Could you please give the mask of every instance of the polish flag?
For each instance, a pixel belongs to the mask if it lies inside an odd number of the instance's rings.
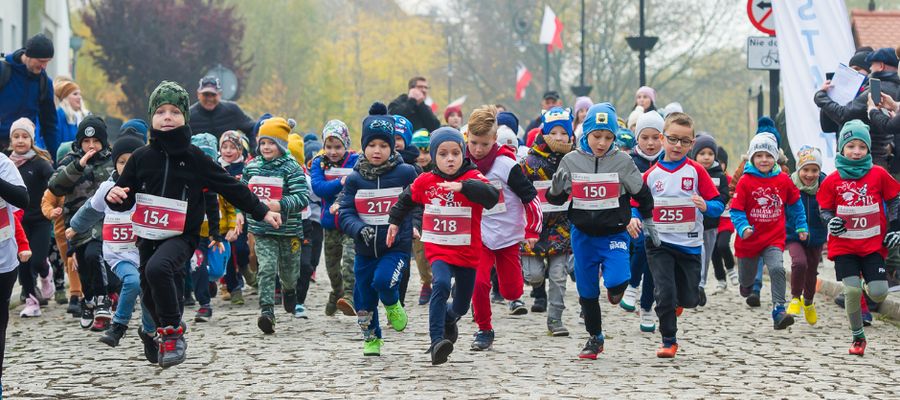
[[[547,51],[551,52],[555,49],[563,50],[563,45],[561,35],[563,28],[563,24],[553,11],[549,6],[545,6],[544,14],[541,27],[539,43],[547,45]]]
[[[515,101],[520,101],[524,97],[526,88],[529,84],[531,80],[532,76],[531,72],[524,66],[520,64],[517,70],[516,82],[515,95]]]
[[[449,104],[445,107],[445,109],[458,106],[460,107],[463,105],[467,98],[467,96],[463,96],[454,100]]]

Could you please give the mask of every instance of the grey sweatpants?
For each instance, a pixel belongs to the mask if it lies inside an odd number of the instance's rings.
[[[753,286],[756,276],[759,258],[762,257],[764,263],[767,267],[769,272],[772,301],[774,306],[784,305],[785,301],[786,283],[786,274],[783,265],[783,250],[773,246],[765,248],[760,254],[754,257],[738,259],[739,284],[743,287],[749,287]]]
[[[524,281],[533,286],[537,286],[544,282],[545,274],[546,270],[549,277],[548,300],[548,319],[561,319],[563,310],[565,309],[564,300],[566,289],[566,283],[569,273],[574,267],[574,257],[570,254],[559,254],[548,257],[524,256],[521,257]]]
[[[703,240],[701,262],[701,274],[699,287],[704,289],[707,281],[708,269],[711,262],[712,254],[716,244],[717,234],[717,228],[704,230],[703,235]]]

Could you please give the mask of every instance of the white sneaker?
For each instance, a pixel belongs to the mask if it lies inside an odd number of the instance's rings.
[[[46,278],[40,278],[41,286],[41,294],[42,298],[47,299],[52,299],[54,295],[55,291],[55,286],[53,278],[53,270],[50,266],[48,274]]]
[[[651,310],[640,310],[640,331],[647,333],[653,333],[656,328],[656,318],[655,313]]]
[[[738,273],[735,267],[734,269],[728,270],[727,275],[731,285],[734,287],[738,287],[739,283]]]
[[[718,292],[722,292],[726,291],[728,285],[726,280],[720,280],[722,281],[718,281],[717,286],[716,285],[717,289]]]
[[[638,289],[629,285],[626,289],[623,297],[619,303],[620,307],[630,312],[634,312],[637,306],[635,306],[638,293]]]
[[[25,308],[21,311],[20,316],[24,318],[29,317],[37,317],[41,316],[40,306],[37,298],[33,295],[29,295],[25,302]]]

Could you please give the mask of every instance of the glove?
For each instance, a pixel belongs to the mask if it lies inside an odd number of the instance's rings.
[[[359,235],[360,239],[362,240],[366,247],[372,247],[376,236],[376,233],[374,228],[370,226],[366,226],[360,230]]]
[[[838,236],[846,232],[847,230],[845,226],[845,222],[842,218],[838,217],[834,217],[828,221],[828,231],[832,234]]]
[[[658,232],[651,218],[647,218],[642,220],[643,226],[643,230],[645,237],[649,239],[653,246],[654,247],[660,247],[661,243]]]
[[[563,191],[566,182],[570,181],[570,174],[566,171],[559,171],[553,175],[551,185],[549,192],[552,195],[559,195]]]
[[[896,231],[892,231],[887,233],[885,237],[883,242],[884,246],[890,249],[900,247],[900,232]]]

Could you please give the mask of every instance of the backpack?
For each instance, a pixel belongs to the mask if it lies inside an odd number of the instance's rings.
[[[0,91],[4,88],[6,84],[10,81],[12,73],[12,68],[6,60],[4,55],[0,53]],[[40,92],[39,101],[42,102],[48,99],[50,95],[48,82],[50,78],[45,75],[40,81]]]

